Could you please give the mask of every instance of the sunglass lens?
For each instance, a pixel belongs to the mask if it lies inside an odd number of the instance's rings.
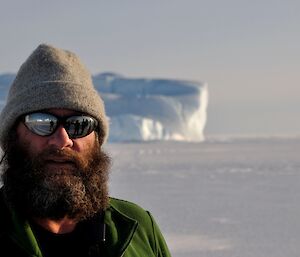
[[[30,130],[38,135],[45,136],[52,134],[55,129],[57,125],[57,119],[56,117],[49,114],[41,113],[34,113],[25,116],[25,120],[24,122],[25,124]]]
[[[65,121],[65,122],[64,126],[68,133],[69,137],[74,138],[78,138],[86,136],[91,133],[95,129],[97,125],[97,121],[91,117],[87,116],[74,116],[69,118]]]

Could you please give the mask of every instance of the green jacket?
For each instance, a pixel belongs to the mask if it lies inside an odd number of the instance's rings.
[[[135,204],[126,201],[110,198],[110,207],[105,211],[104,222],[106,225],[106,239],[101,248],[101,254],[98,256],[107,257],[171,257],[170,253],[163,237],[158,227],[150,213],[144,210]],[[30,226],[28,222],[20,217],[14,212],[9,210],[1,197],[0,204],[0,246],[1,256],[36,257],[42,257],[43,255],[40,249]]]

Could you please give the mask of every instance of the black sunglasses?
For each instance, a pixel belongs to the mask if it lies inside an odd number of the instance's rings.
[[[84,115],[78,115],[62,117],[57,116],[52,114],[40,112],[36,112],[28,114],[23,117],[23,122],[28,129],[32,132],[40,136],[49,136],[53,134],[57,129],[61,125],[62,125],[71,139],[79,138],[84,137],[90,134],[91,132],[96,130],[98,126],[98,123],[96,119],[90,116]]]

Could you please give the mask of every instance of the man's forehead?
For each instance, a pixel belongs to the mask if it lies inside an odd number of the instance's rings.
[[[83,113],[78,111],[67,109],[52,108],[50,109],[42,110],[39,112],[45,112],[59,116],[69,116],[82,114]]]

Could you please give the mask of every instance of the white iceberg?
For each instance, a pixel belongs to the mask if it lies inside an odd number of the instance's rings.
[[[107,114],[110,118],[110,141],[137,141],[160,140],[175,140],[199,142],[204,140],[204,132],[207,116],[208,94],[207,85],[204,83],[176,80],[158,79],[133,79],[127,78],[111,73],[104,73],[94,77],[94,84],[103,97],[105,103]]]

